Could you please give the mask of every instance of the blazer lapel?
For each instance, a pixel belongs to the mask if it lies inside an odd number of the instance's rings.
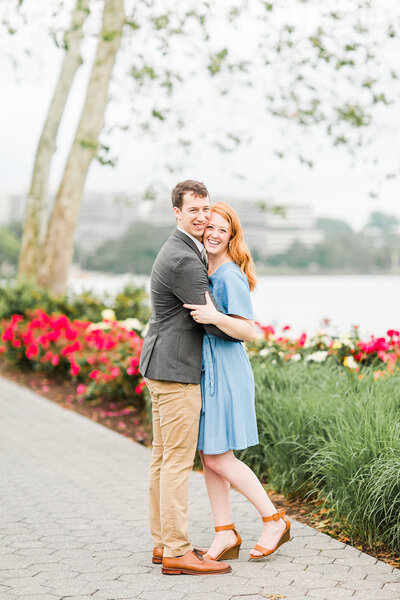
[[[202,257],[202,256],[194,241],[187,235],[181,231],[177,229],[174,231],[173,236],[177,237],[188,245],[191,249],[195,251],[195,252],[203,262]]]

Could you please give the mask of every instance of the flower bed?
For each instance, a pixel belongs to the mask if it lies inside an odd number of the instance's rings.
[[[362,371],[363,367],[372,367],[374,372],[374,379],[387,375],[393,374],[400,365],[400,331],[392,329],[387,331],[386,337],[378,337],[371,335],[369,340],[364,341],[360,338],[357,326],[347,335],[337,336],[330,336],[322,329],[312,336],[303,333],[297,338],[288,337],[289,325],[283,328],[282,334],[278,335],[272,326],[264,326],[257,322],[262,335],[252,344],[247,345],[250,356],[258,356],[275,364],[291,361],[295,362],[302,361],[308,363],[313,362],[318,363],[333,362],[343,367],[347,370],[359,373],[359,378],[363,377]]]
[[[50,315],[37,308],[26,319],[21,315],[13,315],[10,320],[4,320],[1,325],[2,334],[1,338],[0,353],[4,352],[11,363],[23,369],[29,369],[62,376],[75,382],[77,393],[87,400],[98,398],[132,399],[132,395],[141,396],[143,391],[144,383],[138,371],[138,367],[143,340],[132,327],[141,325],[136,319],[127,319],[123,321],[116,321],[113,311],[104,311],[104,319],[101,323],[79,320],[71,320],[64,315]]]

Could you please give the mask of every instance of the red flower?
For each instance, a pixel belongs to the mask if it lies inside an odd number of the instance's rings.
[[[12,340],[14,336],[14,332],[11,326],[7,328],[6,328],[3,333],[2,338],[3,341],[10,341]]]
[[[307,334],[306,333],[302,333],[298,341],[299,342],[299,346],[302,347],[304,346],[307,336]]]
[[[0,346],[0,354],[6,351],[6,347],[4,346]]]
[[[38,355],[39,353],[39,349],[37,345],[35,344],[31,344],[27,347],[26,351],[26,355],[28,359],[30,359]]]
[[[100,371],[98,370],[94,370],[89,373],[89,378],[90,378],[96,381],[100,375]]]
[[[138,384],[138,385],[135,389],[135,393],[139,395],[141,394],[143,390],[146,385],[144,379],[142,382]]]
[[[51,362],[53,366],[57,366],[59,363],[59,356],[57,355],[53,355],[51,359]]]
[[[387,331],[387,335],[392,338],[393,337],[399,337],[400,334],[399,331],[391,329]]]
[[[79,386],[78,384],[76,391],[78,395],[84,394],[86,390],[86,386],[82,384],[80,384]]]
[[[120,371],[119,367],[113,367],[111,370],[111,376],[114,377],[118,377],[119,373],[120,375]]]
[[[23,320],[23,316],[18,314],[14,314],[13,316],[12,314],[11,320],[12,324],[18,323],[18,322]]]
[[[75,376],[80,372],[80,368],[78,364],[74,363],[71,363],[71,373],[74,377]]]

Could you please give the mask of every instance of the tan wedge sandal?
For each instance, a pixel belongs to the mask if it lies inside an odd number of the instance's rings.
[[[216,558],[211,557],[208,553],[203,556],[206,558],[217,561],[222,559],[226,560],[227,559],[237,559],[239,555],[240,546],[241,546],[242,539],[240,535],[236,529],[234,523],[229,525],[215,527],[215,532],[231,530],[235,532],[237,538],[235,543],[222,551]]]
[[[258,556],[250,555],[250,559],[255,560],[263,558],[275,552],[279,546],[286,542],[290,541],[290,523],[289,519],[285,515],[285,510],[281,510],[268,517],[262,517],[263,522],[268,522],[273,520],[277,521],[282,518],[285,521],[286,527],[276,545],[273,549],[268,549],[258,544],[254,546],[253,550],[258,551],[263,553]]]

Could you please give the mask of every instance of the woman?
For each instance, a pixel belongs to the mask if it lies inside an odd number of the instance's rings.
[[[214,517],[216,534],[206,556],[215,560],[231,558],[237,558],[242,540],[231,520],[229,492],[231,486],[244,495],[257,509],[263,519],[263,529],[258,543],[250,552],[250,559],[258,559],[273,553],[281,544],[290,540],[290,521],[284,516],[285,511],[277,512],[257,477],[250,468],[234,456],[233,450],[240,450],[259,443],[254,405],[254,378],[249,360],[241,343],[236,341],[228,341],[206,334],[203,341],[202,392],[203,403],[200,421],[198,446],[203,464],[206,484]],[[255,329],[250,293],[256,284],[253,264],[249,251],[243,241],[242,227],[234,210],[227,204],[221,202],[212,206],[211,219],[204,233],[203,242],[208,255],[210,288],[218,305],[219,312],[207,295],[205,305],[185,305],[196,322],[204,324],[212,323],[233,337],[247,341],[254,341]]]

